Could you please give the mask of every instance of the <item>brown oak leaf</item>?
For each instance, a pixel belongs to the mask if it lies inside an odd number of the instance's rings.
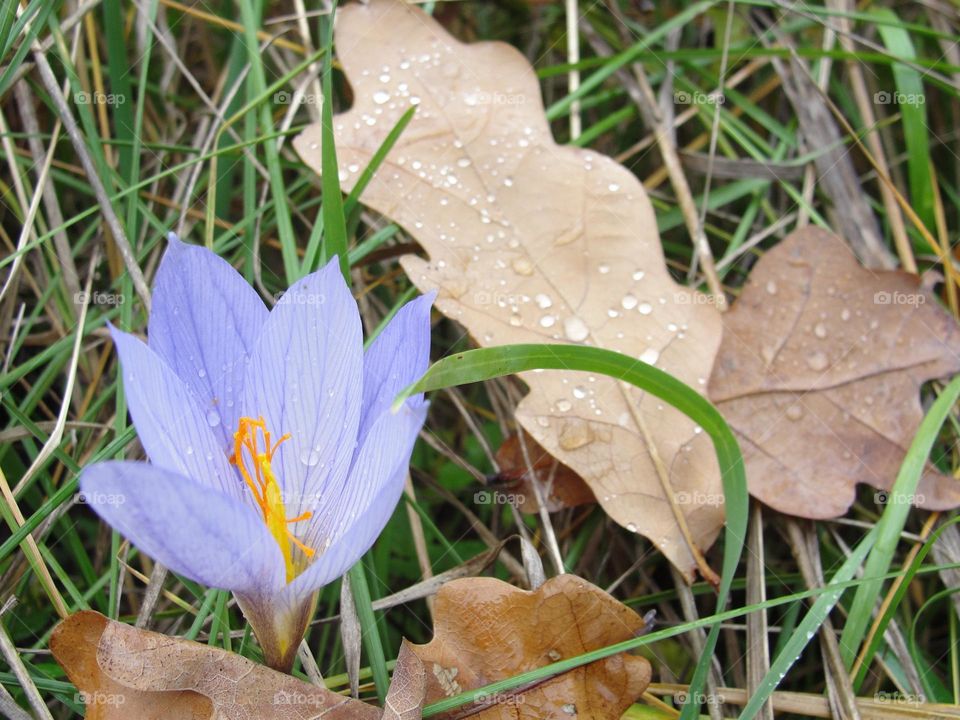
[[[112,621],[97,612],[83,611],[70,616],[55,628],[50,643],[52,652],[78,690],[90,720],[213,720],[305,720],[322,716],[330,720],[375,720],[381,717],[380,709],[278,672],[225,650]],[[385,716],[407,720],[420,717],[419,708],[411,714],[407,701],[416,696],[416,663],[398,662],[393,685],[409,687],[409,691],[396,690],[405,699],[395,705],[405,713]],[[411,680],[403,673],[414,673]]]
[[[517,506],[523,513],[537,513],[539,508],[527,458],[543,493],[546,507],[549,512],[555,512],[562,509],[596,502],[596,498],[588,485],[571,469],[561,463],[540,446],[529,434],[522,430],[527,453],[525,457],[518,433],[508,436],[498,449],[495,458],[500,471],[492,480],[493,487],[500,487],[518,499]]]
[[[535,591],[524,591],[494,578],[472,578],[453,581],[444,586],[436,596],[434,636],[430,644],[411,646],[425,665],[428,703],[637,636],[645,626],[638,614],[592,584],[572,575],[562,575],[549,580]],[[651,667],[645,658],[621,653],[580,667],[533,686],[479,699],[465,710],[479,720],[517,719],[566,720],[572,717],[617,719],[643,693],[650,681]],[[465,709],[446,714],[452,718]]]
[[[764,255],[753,269],[738,301],[726,316],[723,342],[710,385],[710,396],[737,434],[744,454],[750,493],[778,511],[809,518],[829,518],[843,515],[854,500],[856,483],[865,483],[889,491],[923,415],[919,390],[923,382],[960,372],[960,327],[915,276],[899,271],[872,271],[861,267],[840,237],[809,226],[794,233]],[[960,505],[960,483],[929,466],[917,487],[916,504],[927,509],[945,509]]]

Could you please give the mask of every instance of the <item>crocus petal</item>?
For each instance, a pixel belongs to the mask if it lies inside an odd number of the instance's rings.
[[[356,442],[361,403],[362,337],[358,309],[334,259],[325,268],[298,281],[284,294],[267,319],[251,359],[244,384],[242,406],[246,415],[263,417],[273,438],[289,433],[290,439],[281,444],[271,466],[280,485],[289,515],[295,516],[312,509],[328,483],[338,484],[348,471]]]
[[[199,401],[167,364],[145,344],[135,337],[111,327],[111,334],[120,356],[124,389],[130,413],[142,444],[149,458],[155,465],[191,478],[237,498],[241,497],[242,481],[228,461],[220,442],[210,426]]]
[[[258,294],[225,260],[203,247],[185,244],[173,232],[157,273],[153,293],[153,303],[148,328],[148,344],[173,370],[202,402],[216,434],[226,450],[231,445],[240,410],[239,401],[246,365],[268,312]]]
[[[413,447],[428,410],[426,403],[416,406],[406,403],[395,413],[385,413],[373,426],[351,469],[348,481],[339,493],[324,495],[322,508],[315,515],[302,541],[316,549],[319,555],[308,568],[290,583],[284,590],[298,600],[342,575],[370,548],[389,520],[401,495]]]
[[[418,298],[404,305],[370,346],[364,355],[363,392],[363,405],[359,439],[361,446],[370,428],[389,408],[399,391],[406,387],[423,375],[429,363],[430,335],[430,310],[436,295],[435,291]],[[415,404],[423,401],[421,395],[410,399]]]
[[[100,517],[128,538],[144,552],[172,570],[204,585],[249,594],[279,591],[285,581],[283,559],[277,544],[256,512],[247,505],[188,478],[145,463],[125,462],[103,462],[87,468],[81,476],[80,487],[86,501]]]

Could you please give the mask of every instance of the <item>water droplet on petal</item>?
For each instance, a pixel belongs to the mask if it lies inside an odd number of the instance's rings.
[[[205,378],[207,374],[205,370],[206,369],[200,368],[197,372],[199,378]]]
[[[221,422],[221,418],[219,414],[214,410],[209,410],[206,415],[207,424],[211,427],[217,427]]]
[[[314,467],[320,462],[320,453],[315,449],[304,448],[299,455],[300,462],[308,467]]]

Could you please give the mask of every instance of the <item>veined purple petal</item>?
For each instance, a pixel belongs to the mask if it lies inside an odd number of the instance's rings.
[[[351,470],[349,478],[339,492],[323,496],[322,504],[310,524],[308,533],[301,538],[307,544],[316,549],[319,555],[304,572],[292,581],[284,591],[299,599],[337,578],[358,561],[373,544],[392,515],[402,492],[412,450],[428,409],[427,404],[411,405],[408,401],[395,413],[386,412],[373,424]]]
[[[388,410],[399,391],[406,387],[423,375],[429,363],[430,335],[430,311],[436,295],[435,291],[411,301],[401,308],[364,354],[363,395],[363,405],[359,439],[361,445],[371,427]],[[421,394],[408,401],[415,405],[423,402]]]
[[[268,312],[258,294],[225,260],[203,247],[185,244],[172,233],[156,277],[148,331],[148,344],[173,370],[200,400],[209,423],[226,450],[230,448],[240,413],[239,400],[247,362]]]
[[[120,356],[124,389],[131,416],[142,444],[151,462],[160,467],[188,477],[238,499],[242,497],[242,480],[228,461],[220,440],[208,423],[200,402],[167,364],[145,344],[131,335],[111,327],[111,334]]]
[[[277,544],[253,508],[189,478],[145,463],[123,462],[103,462],[87,468],[80,477],[80,487],[87,502],[99,516],[133,542],[145,553],[176,572],[205,585],[248,594],[260,594],[279,591],[285,583],[283,559]]]
[[[284,294],[267,319],[249,364],[243,390],[243,413],[252,417],[262,416],[274,439],[288,433],[291,437],[279,447],[272,469],[278,480],[290,515],[295,516],[312,509],[329,485],[339,485],[348,472],[356,441],[361,405],[362,335],[358,309],[334,259],[325,268],[298,281]]]

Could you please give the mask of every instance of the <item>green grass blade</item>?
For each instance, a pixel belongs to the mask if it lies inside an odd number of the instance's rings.
[[[862,563],[866,555],[874,543],[878,533],[875,527],[862,539],[824,589],[818,589],[819,595],[808,612],[792,633],[739,716],[740,720],[749,720],[756,715],[796,661],[842,595],[845,588],[843,584],[850,580]]]
[[[321,111],[322,129],[321,165],[322,169],[321,183],[323,196],[322,214],[324,227],[324,237],[321,255],[321,263],[335,256],[338,257],[341,270],[348,284],[350,283],[350,269],[347,251],[348,240],[343,202],[339,180],[339,173],[333,128],[332,91],[333,58],[332,53],[334,17],[336,3],[334,1],[328,26],[327,49],[327,62],[323,80],[323,99]]]
[[[896,93],[878,92],[873,96],[876,103],[893,103],[901,115],[906,147],[911,204],[928,229],[932,231],[936,227],[934,217],[934,195],[931,178],[930,129],[927,119],[923,78],[918,71],[902,63],[896,63],[892,67]],[[900,20],[890,8],[881,8],[876,15],[888,20],[889,24],[880,24],[877,29],[887,48],[893,55],[912,61],[916,59],[916,53],[909,33],[900,26]]]
[[[851,668],[864,637],[882,588],[881,576],[887,572],[892,562],[911,507],[910,499],[915,493],[932,448],[942,425],[960,397],[960,376],[956,376],[938,397],[922,422],[907,453],[889,496],[886,508],[876,526],[878,534],[876,545],[870,554],[864,571],[865,581],[858,589],[850,609],[850,613],[840,639],[840,650],[847,669]]]
[[[363,192],[384,160],[414,116],[417,106],[412,106],[401,117],[384,140],[360,175],[357,182],[344,202],[342,211],[344,218],[348,217],[356,208]],[[316,269],[316,258],[321,246],[320,242],[324,232],[325,222],[321,216],[312,232],[304,255],[303,268],[304,274]],[[358,261],[354,256],[356,247],[348,253],[349,262],[351,266]],[[326,165],[322,167],[325,176],[327,173]],[[325,147],[327,142],[326,136],[323,141]],[[339,177],[338,182],[338,194],[339,192]],[[323,194],[326,198],[326,189]]]
[[[379,701],[382,706],[385,702],[386,695],[389,685],[389,676],[382,641],[372,606],[372,602],[365,570],[362,560],[349,570],[350,585],[361,628],[362,638],[374,680]]]

